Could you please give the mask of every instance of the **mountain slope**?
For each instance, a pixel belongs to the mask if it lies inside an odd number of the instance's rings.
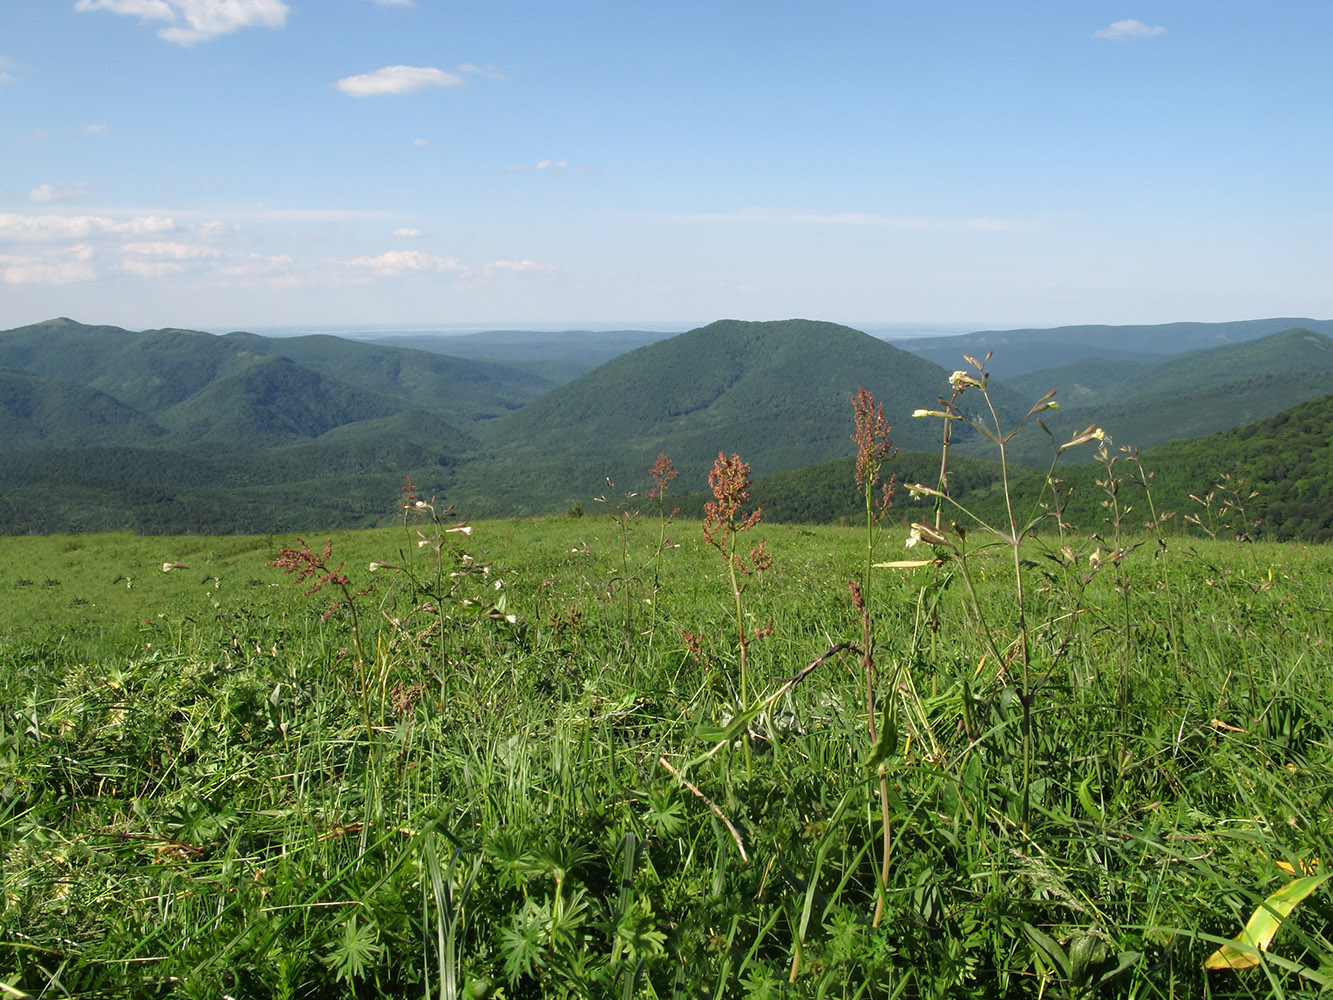
[[[299,438],[315,438],[339,426],[390,416],[401,408],[397,401],[340,383],[299,365],[285,357],[260,357],[242,371],[213,380],[208,386],[158,415],[158,421],[171,430],[173,443],[213,440],[245,442],[261,448]]]
[[[493,453],[475,469],[464,470],[459,487],[482,509],[536,509],[535,500],[563,484],[566,497],[582,501],[605,490],[606,477],[622,488],[639,488],[659,450],[668,452],[681,475],[680,490],[705,488],[707,473],[719,451],[740,453],[758,476],[853,453],[851,399],[861,385],[883,402],[896,441],[906,447],[932,447],[939,429],[911,419],[912,409],[933,403],[947,386],[947,372],[873,337],[840,325],[803,320],[754,323],[726,320],[624,354],[487,428]]]
[[[1320,321],[1300,318],[1274,318],[1228,323],[1177,323],[1143,326],[1115,326],[1093,325],[1001,331],[983,331],[959,336],[914,339],[898,342],[899,347],[951,369],[961,367],[964,353],[980,359],[990,350],[995,354],[987,370],[999,378],[1049,369],[1088,358],[1104,358],[1116,361],[1149,361],[1192,350],[1200,350],[1259,338],[1297,326],[1333,336],[1333,320]]]
[[[322,336],[276,339],[241,333],[222,336],[176,329],[133,332],[113,327],[92,327],[63,318],[0,333],[0,365],[95,388],[150,416],[177,405],[216,381],[246,370],[259,358],[284,357],[318,374],[356,388],[399,400],[401,408],[424,407],[442,412],[455,422],[466,424],[491,419],[522,406],[548,390],[554,382],[524,370],[494,363],[456,359],[421,351],[375,345]]]
[[[1333,338],[1305,329],[1290,329],[1255,340],[1175,355],[1151,364],[1108,365],[1115,375],[1097,383],[1100,362],[1083,362],[1010,380],[1012,387],[1033,392],[1040,386],[1057,386],[1061,378],[1071,379],[1077,388],[1072,406],[1063,390],[1058,397],[1066,400],[1060,411],[1043,415],[1047,426],[1063,441],[1093,422],[1104,428],[1116,442],[1146,449],[1173,440],[1209,434],[1265,418],[1295,404],[1326,394],[1333,371]],[[1040,464],[1050,459],[1049,443],[1029,437],[1018,442],[1012,453],[1017,460]],[[1090,453],[1082,451],[1076,460],[1090,461]]]
[[[163,438],[164,430],[145,415],[98,390],[73,384],[55,378],[0,368],[0,438],[7,448],[24,448],[49,444],[63,447],[123,443],[150,444]]]

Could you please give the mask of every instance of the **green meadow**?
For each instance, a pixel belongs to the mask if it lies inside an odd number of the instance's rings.
[[[1013,546],[980,530],[916,529],[890,522],[876,539],[862,528],[756,524],[729,514],[707,546],[700,521],[671,520],[669,503],[622,495],[587,501],[587,516],[477,522],[464,534],[446,512],[413,505],[398,527],[306,537],[43,536],[0,541],[4,628],[0,649],[0,993],[7,996],[840,997],[1314,996],[1333,984],[1333,899],[1322,875],[1333,852],[1333,699],[1327,631],[1333,549],[1168,534],[1132,515],[1062,532],[1050,525]]]

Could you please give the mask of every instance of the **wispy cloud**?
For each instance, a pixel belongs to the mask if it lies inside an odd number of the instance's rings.
[[[422,137],[417,137],[412,140],[412,145],[419,148],[424,148],[430,146],[431,144],[430,140]]]
[[[457,257],[440,257],[416,251],[390,251],[376,256],[362,256],[348,261],[349,266],[379,277],[396,277],[434,273],[461,272],[468,270]]]
[[[1127,41],[1155,37],[1165,33],[1165,27],[1159,26],[1150,26],[1135,19],[1128,19],[1113,22],[1107,26],[1094,32],[1094,37],[1115,41]]]
[[[11,71],[15,67],[13,61],[3,56],[0,56],[0,85],[12,84],[16,82],[16,78]]]
[[[505,78],[498,70],[491,66],[479,66],[469,63],[464,63],[457,67],[457,72],[485,76],[493,79],[504,80]]]
[[[105,124],[99,123],[86,125],[84,131],[90,134],[101,135],[108,133],[108,128]]]
[[[488,277],[497,274],[513,274],[537,272],[551,272],[557,270],[554,265],[544,264],[528,259],[514,261],[501,259],[492,262],[483,268],[483,274]]]
[[[151,215],[119,220],[101,216],[25,215],[10,213],[0,213],[0,240],[18,243],[35,243],[77,240],[83,241],[100,237],[115,238],[137,237],[177,231],[180,227],[173,218]]]
[[[99,273],[92,263],[93,249],[85,244],[77,244],[66,248],[35,255],[0,255],[0,280],[9,285],[57,285],[93,281],[99,277]]]
[[[393,236],[400,238],[404,238],[408,239],[419,238],[424,235],[420,229],[412,228],[400,228],[393,231]]]
[[[33,189],[29,194],[29,201],[48,202],[68,200],[83,197],[87,192],[87,182],[69,183],[61,183],[53,184],[43,184]]]
[[[904,230],[939,231],[985,231],[1028,232],[1039,228],[1037,221],[983,216],[960,217],[920,216],[891,216],[860,212],[824,212],[807,210],[749,207],[731,211],[686,213],[669,216],[674,219],[695,222],[776,224],[871,227]]]
[[[417,67],[397,65],[382,68],[369,73],[346,77],[335,82],[334,86],[343,93],[355,97],[364,97],[406,94],[437,87],[449,88],[464,84],[462,76],[431,67]]]
[[[372,0],[376,5],[385,6],[410,7],[414,7],[414,0]]]
[[[164,40],[187,47],[203,41],[247,27],[257,26],[277,29],[284,26],[289,7],[281,0],[77,0],[74,10],[83,12],[101,10],[121,15],[136,16],[143,22],[167,22],[156,34]]]
[[[222,255],[219,250],[210,247],[176,242],[155,241],[127,243],[119,249],[122,255],[119,270],[141,277],[155,278],[181,274],[187,271],[197,269],[200,264],[214,261]]]
[[[510,172],[523,172],[532,170],[541,171],[570,171],[580,173],[588,173],[590,168],[572,165],[563,160],[542,159],[533,164],[523,164],[511,166],[506,169]]]

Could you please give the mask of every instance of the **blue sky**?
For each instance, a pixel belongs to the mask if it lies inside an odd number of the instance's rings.
[[[908,322],[1019,326],[1333,315],[1333,87],[1326,72],[1333,8],[1326,0],[1105,2],[1077,0],[591,2],[372,0],[6,0],[0,21],[0,329],[61,315],[90,323],[223,329],[296,325],[689,326],[719,318],[817,318],[859,326]]]

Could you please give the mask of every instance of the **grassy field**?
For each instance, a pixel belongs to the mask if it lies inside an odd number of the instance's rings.
[[[1321,876],[1333,853],[1333,693],[1327,632],[1333,549],[1232,543],[1105,528],[1102,537],[1031,536],[1018,549],[945,530],[906,550],[907,527],[890,529],[869,554],[866,530],[759,525],[714,538],[741,559],[738,576],[694,521],[663,524],[655,507],[636,517],[625,499],[617,514],[478,523],[468,535],[429,515],[395,529],[295,539],[79,536],[0,539],[0,877],[0,996],[850,997],[1311,996],[1333,985],[1333,896]],[[926,566],[867,568],[867,562],[911,560]],[[1218,954],[1250,922],[1250,937]]]

